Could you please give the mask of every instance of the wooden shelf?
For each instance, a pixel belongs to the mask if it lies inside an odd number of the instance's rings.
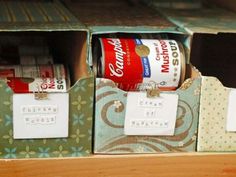
[[[51,159],[20,159],[12,160],[0,159],[0,177],[78,177],[143,177],[219,177],[236,177],[236,153],[169,153],[171,154],[145,155],[94,155],[90,157]],[[232,10],[236,10],[236,5],[235,0],[209,0]]]
[[[105,155],[77,158],[49,159],[34,159],[0,160],[0,177],[28,177],[32,176],[37,177],[74,177],[78,176],[83,177],[151,177],[155,176],[162,177],[215,177],[236,177],[236,154],[231,154],[225,153],[221,154],[211,153],[173,153],[171,154],[147,155]]]

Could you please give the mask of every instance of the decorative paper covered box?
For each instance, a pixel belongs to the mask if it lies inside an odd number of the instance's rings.
[[[91,151],[92,124],[93,110],[94,77],[90,74],[86,61],[87,57],[87,31],[67,9],[59,3],[50,1],[42,2],[37,1],[32,2],[10,1],[0,1],[0,21],[1,25],[0,30],[0,44],[7,44],[31,41],[35,38],[42,38],[47,41],[54,58],[56,58],[62,63],[69,66],[71,77],[71,84],[66,93],[69,93],[69,128],[68,137],[63,138],[23,139],[13,139],[13,97],[14,93],[4,80],[0,80],[0,95],[1,99],[0,104],[0,158],[14,158],[59,157],[69,157],[89,155]],[[26,100],[21,100],[23,105]],[[28,132],[29,136],[33,132]],[[25,39],[20,41],[16,39]]]
[[[171,92],[179,95],[178,113],[174,136],[125,136],[124,131],[124,126],[127,96],[127,92],[118,89],[110,79],[96,78],[96,91],[94,137],[94,153],[110,154],[125,153],[147,153],[170,152],[195,151],[197,130],[200,92],[200,86],[201,78],[195,69],[191,69],[187,71],[188,78],[177,91]],[[92,55],[93,42],[95,38],[107,36],[131,36],[139,35],[150,36],[158,34],[168,36],[172,39],[176,39],[184,44],[186,48],[187,56],[189,55],[191,36],[183,32],[179,28],[163,18],[157,11],[138,3],[124,1],[109,1],[109,5],[105,6],[103,3],[94,1],[86,2],[80,2],[68,3],[68,7],[71,9],[81,22],[87,25],[91,32],[90,41],[92,42],[90,48],[90,66],[93,62]],[[187,57],[186,63],[189,64],[189,57]]]
[[[202,151],[227,152],[236,150],[236,135],[235,131],[227,131],[227,118],[229,106],[230,94],[233,89],[230,88],[236,88],[236,83],[234,77],[236,73],[235,64],[236,26],[236,13],[219,8],[202,8],[194,11],[186,10],[173,10],[161,9],[168,19],[177,24],[193,35],[193,41],[192,46],[194,49],[191,54],[191,61],[201,72],[203,76],[202,83],[201,92],[200,107],[197,150]],[[233,122],[228,122],[228,124],[236,124]]]
[[[127,93],[117,88],[111,80],[101,79],[96,79],[96,92],[95,137],[95,153],[148,153],[173,152],[178,152],[195,151],[197,131],[199,102],[200,90],[200,79],[188,79],[176,92],[179,96],[178,110],[177,119],[174,136],[124,136],[124,120],[126,108],[126,97]]]
[[[217,78],[213,77],[203,77],[202,85],[201,108],[199,127],[198,150],[199,151],[213,151],[217,152],[222,151],[236,151],[236,132],[230,132],[226,131],[226,123],[228,107],[228,101],[230,90],[230,88],[225,88],[222,84]]]

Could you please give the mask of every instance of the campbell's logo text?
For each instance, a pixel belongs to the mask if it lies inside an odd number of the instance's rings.
[[[122,77],[124,73],[124,55],[126,55],[126,52],[123,51],[123,49],[120,39],[109,39],[108,43],[112,45],[113,47],[114,45],[115,60],[115,64],[111,63],[109,63],[110,76]]]

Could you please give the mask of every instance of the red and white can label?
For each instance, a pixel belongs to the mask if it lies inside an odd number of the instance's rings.
[[[22,55],[24,56],[20,56],[20,64],[23,65],[48,65],[53,64],[53,60],[52,56],[34,56]]]
[[[148,46],[148,47],[150,51],[149,55],[146,57],[142,57],[144,73],[143,83],[155,82],[160,87],[168,89],[176,89],[178,86],[180,81],[181,73],[181,58],[180,50],[178,44],[175,40],[141,40],[142,44],[140,45]],[[146,59],[149,64],[144,64]],[[147,78],[145,73],[150,74],[151,75],[147,75]]]
[[[0,78],[13,77],[20,77],[39,78],[65,78],[67,77],[65,68],[63,65],[59,64],[55,65],[40,65],[24,66],[18,65],[4,66],[0,66]]]
[[[107,38],[103,38],[102,40],[101,38],[101,43],[103,56],[102,63],[103,63],[102,67],[102,73],[105,78],[108,78],[112,80],[117,83],[119,83],[122,88],[126,90],[135,85],[138,83],[142,83],[143,78],[142,63],[139,56],[136,54],[135,49],[134,51],[136,45],[134,40],[120,39]]]
[[[11,87],[15,94],[16,93],[23,93],[42,92],[66,92],[67,88],[65,79],[49,78],[21,78],[16,77],[12,78],[7,78],[7,83],[9,87]]]
[[[181,55],[178,43],[174,40],[163,40],[141,39],[129,39],[107,38],[102,38],[100,39],[102,51],[102,75],[106,78],[110,79],[119,84],[120,88],[127,90],[137,89],[137,86],[147,86],[151,83],[153,87],[153,83],[161,89],[172,90],[177,88],[179,84],[180,80],[181,72]]]

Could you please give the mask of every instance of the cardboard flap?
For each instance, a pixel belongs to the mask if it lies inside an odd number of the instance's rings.
[[[0,23],[4,25],[0,25],[0,31],[25,31],[23,30],[32,31],[40,31],[61,30],[59,31],[72,30],[85,29],[85,27],[58,1],[45,1],[41,2],[37,1],[0,1]]]
[[[176,26],[167,20],[160,14],[156,10],[144,5],[137,2],[125,0],[116,1],[114,0],[108,1],[87,1],[67,2],[68,7],[77,17],[81,22],[89,27],[94,33],[105,32],[150,32],[163,31],[167,32],[176,31]]]
[[[215,8],[200,8],[202,9],[192,10],[182,10],[164,9],[160,9],[160,10],[167,18],[178,26],[184,29],[189,33],[191,34],[196,33],[207,33],[211,34],[224,33],[235,33],[236,31],[236,14],[232,12],[223,9]]]

